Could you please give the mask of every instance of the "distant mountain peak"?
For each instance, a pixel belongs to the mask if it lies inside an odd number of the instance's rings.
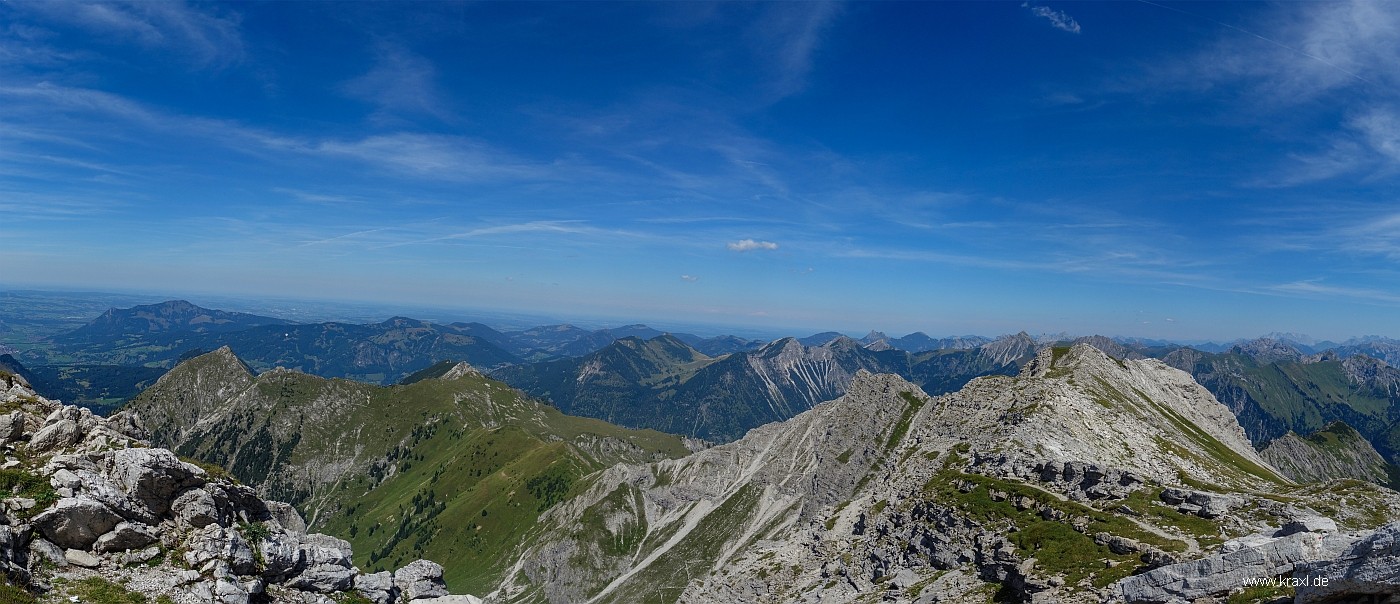
[[[870,344],[879,341],[884,340],[888,341],[889,337],[884,333],[876,330],[872,330],[859,341],[865,344]]]
[[[134,306],[126,309],[111,308],[89,323],[73,331],[54,338],[56,342],[65,343],[85,342],[123,336],[185,331],[199,333],[224,332],[260,326],[290,324],[290,321],[245,313],[206,309],[184,300],[172,300],[155,304]]]
[[[1264,339],[1290,342],[1307,346],[1313,346],[1317,341],[1313,338],[1305,334],[1290,332],[1272,332],[1263,335],[1258,339]]]
[[[467,377],[483,377],[483,374],[467,362],[463,361],[455,364],[448,372],[443,375],[441,379],[446,380],[452,380]]]
[[[1268,338],[1261,338],[1237,343],[1231,347],[1230,351],[1237,354],[1242,354],[1250,357],[1261,363],[1269,363],[1281,361],[1296,361],[1304,357],[1306,353],[1290,342]]]

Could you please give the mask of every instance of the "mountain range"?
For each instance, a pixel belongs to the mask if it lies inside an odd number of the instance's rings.
[[[1058,335],[949,338],[930,350],[903,350],[934,339],[824,334],[703,351],[695,338],[634,325],[599,333],[560,325],[509,333],[470,323],[437,324],[400,317],[369,325],[265,323],[266,318],[175,305],[111,313],[0,363],[18,379],[60,366],[94,393],[107,378],[97,363],[33,363],[34,359],[147,357],[149,376],[108,424],[126,426],[267,498],[290,502],[310,530],[335,536],[338,550],[368,577],[392,577],[426,558],[441,561],[445,587],[499,602],[849,602],[883,600],[918,602],[1161,602],[1209,598],[1266,602],[1278,592],[1236,593],[1247,577],[1328,577],[1328,591],[1295,590],[1298,602],[1333,602],[1389,593],[1399,566],[1400,516],[1395,439],[1400,373],[1382,359],[1273,338],[1237,342],[1215,353],[1158,342]],[[13,450],[26,455],[66,436],[65,411],[26,423]],[[133,552],[92,551],[98,569],[116,574]],[[38,395],[11,385],[6,395],[23,407]],[[161,523],[146,531],[171,531],[172,548],[191,537]],[[72,407],[78,431],[99,420]],[[453,356],[469,352],[489,361],[481,368]],[[377,602],[383,595],[368,583],[356,593]],[[1383,341],[1353,342],[1379,352]]]
[[[856,372],[894,373],[918,378],[929,392],[942,393],[959,388],[970,378],[1000,372],[1016,372],[1017,364],[1033,352],[1034,343],[1022,333],[971,348],[914,353],[893,349],[874,349],[848,337],[808,339],[810,346],[797,338],[782,338],[750,351],[711,358],[672,336],[661,336],[648,340],[632,337],[617,340],[602,349],[583,356],[539,363],[509,366],[493,372],[494,376],[567,412],[634,426],[642,426],[717,441],[732,441],[758,425],[787,419],[824,401],[840,396]]]
[[[1373,471],[1376,451],[1339,423],[1282,454],[1256,451],[1234,414],[1190,375],[1153,358],[1119,359],[1084,343],[1037,348],[1013,374],[980,376],[944,396],[932,396],[901,376],[856,369],[837,396],[716,447],[561,414],[463,364],[441,364],[388,387],[311,376],[282,368],[255,374],[228,348],[187,359],[124,408],[146,422],[155,443],[223,467],[264,495],[292,500],[313,529],[347,539],[366,571],[394,568],[423,555],[443,562],[447,586],[498,602],[851,602],[886,599],[915,602],[1159,602],[1226,596],[1247,575],[1397,573],[1399,557],[1352,555],[1400,534],[1400,493],[1364,480],[1337,480],[1333,474]],[[633,361],[719,363],[672,338],[623,338]],[[807,347],[793,340],[772,343],[759,360],[800,353],[799,359],[864,349],[852,340]],[[1011,361],[1017,346],[1001,345],[980,354]],[[652,365],[640,364],[634,375],[651,375]]]
[[[937,339],[918,333],[895,339],[875,331],[858,340],[833,332],[763,343],[741,338],[669,334],[641,325],[591,331],[564,324],[502,332],[480,323],[441,324],[399,317],[372,324],[327,323],[291,324],[275,318],[205,309],[179,300],[108,311],[83,326],[56,335],[9,360],[44,393],[106,411],[129,399],[180,360],[228,345],[256,372],[281,367],[315,375],[389,385],[443,361],[464,361],[569,413],[596,418],[636,428],[649,428],[726,443],[765,423],[784,420],[843,393],[852,376],[860,370],[898,374],[933,395],[955,391],[977,376],[1016,373],[1037,351],[1055,346],[1062,335],[1033,337],[1024,333],[992,339],[971,336]],[[1400,342],[1376,337],[1357,338],[1320,352],[1295,333],[1240,342],[1214,352],[1160,342],[1100,337],[1076,338],[1120,359],[1158,358],[1191,374],[1234,412],[1254,445],[1261,448],[1288,433],[1310,435],[1339,420],[1356,429],[1391,465],[1400,453],[1400,373],[1385,360],[1400,350]]]

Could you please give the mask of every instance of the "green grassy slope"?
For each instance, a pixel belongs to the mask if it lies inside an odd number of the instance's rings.
[[[678,437],[647,430],[626,430],[598,420],[572,417],[535,402],[503,384],[475,374],[449,380],[428,377],[403,386],[382,387],[343,380],[330,380],[291,371],[268,372],[247,384],[235,384],[223,398],[193,396],[189,389],[220,390],[218,375],[238,376],[230,354],[211,353],[172,370],[171,375],[131,403],[158,435],[158,443],[194,458],[222,465],[240,479],[270,496],[297,504],[313,528],[348,539],[354,546],[355,562],[371,570],[393,569],[422,556],[442,563],[452,590],[479,594],[498,583],[509,553],[519,546],[539,514],[568,493],[583,475],[621,461],[644,461],[682,456],[687,452]],[[197,400],[196,418],[168,409],[172,405],[189,406]],[[198,429],[182,431],[166,422],[198,423]]]
[[[1393,461],[1400,450],[1400,412],[1400,393],[1395,387],[1394,368],[1379,368],[1379,375],[1355,380],[1346,367],[1346,363],[1356,363],[1354,359],[1311,362],[1290,362],[1260,363],[1246,355],[1237,353],[1202,354],[1186,368],[1196,379],[1234,412],[1253,442],[1260,446],[1291,431],[1300,434],[1310,434],[1323,429],[1334,421],[1342,421],[1355,428],[1385,456]]]

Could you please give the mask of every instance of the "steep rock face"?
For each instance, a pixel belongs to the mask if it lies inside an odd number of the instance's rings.
[[[692,349],[680,349],[670,336],[645,341],[621,339],[601,351],[582,357],[505,368],[493,374],[506,382],[549,401],[565,411],[635,427],[646,427],[722,442],[734,440],[748,430],[768,422],[785,420],[819,403],[840,396],[858,370],[906,375],[932,393],[954,391],[976,376],[998,373],[1014,373],[1032,356],[1037,343],[1027,335],[1010,336],[972,348],[914,354],[881,346],[862,346],[860,342],[833,332],[802,339],[782,338],[756,350],[710,359]]]
[[[104,586],[107,592],[132,590],[147,597],[162,597],[178,603],[246,604],[254,599],[273,602],[321,602],[328,595],[343,597],[352,593],[361,572],[352,565],[350,544],[326,535],[304,533],[298,522],[286,522],[285,506],[262,500],[249,488],[179,459],[169,450],[148,447],[139,418],[129,413],[102,420],[81,409],[44,400],[11,374],[0,375],[0,405],[14,410],[6,418],[19,418],[17,431],[3,435],[8,446],[2,477],[18,491],[0,510],[0,565],[11,582],[30,592],[79,602],[84,586]],[[395,587],[381,593],[362,594],[381,604],[396,600],[402,592],[423,602],[445,594],[440,566],[420,560],[389,576],[412,578],[412,592]],[[71,424],[75,436],[64,443],[35,447],[35,440],[48,426]]]
[[[170,392],[171,396],[162,405],[150,405],[139,410],[147,424],[155,429],[152,440],[163,443],[183,443],[206,416],[207,410],[218,408],[223,402],[247,390],[254,383],[254,376],[245,364],[237,358],[228,346],[184,363],[181,371],[169,371],[152,386],[157,391]]]
[[[982,378],[943,400],[955,422],[930,425],[928,436],[952,443],[973,435],[988,449],[1005,449],[1010,467],[1032,465],[1037,456],[1062,460],[1086,460],[1134,471],[1165,484],[1177,483],[1181,471],[1215,484],[1243,486],[1287,481],[1257,455],[1232,414],[1189,376],[1153,359],[1119,361],[1086,344],[1068,348],[1043,349],[1018,378]]]
[[[1247,356],[1262,364],[1274,363],[1281,361],[1300,361],[1306,354],[1291,342],[1269,338],[1261,338],[1238,343],[1229,352]]]
[[[1187,375],[1153,360],[1116,361],[1089,346],[1043,350],[1018,377],[981,377],[953,395],[933,399],[897,376],[858,373],[843,396],[783,422],[752,430],[743,439],[681,459],[652,464],[616,466],[587,479],[588,490],[550,510],[493,597],[503,601],[847,602],[888,596],[919,601],[982,601],[995,590],[1026,601],[1096,602],[1114,597],[1113,581],[1145,570],[1203,557],[1229,536],[1244,536],[1315,515],[1308,506],[1325,505],[1346,512],[1337,521],[1356,528],[1393,514],[1400,495],[1361,483],[1298,488],[1258,457],[1230,413]],[[1291,505],[1259,495],[1287,492]]]
[[[809,412],[781,424],[770,424],[753,430],[741,441],[708,449],[685,458],[644,466],[619,465],[602,472],[585,495],[551,509],[542,522],[559,522],[561,533],[542,540],[542,548],[523,558],[519,567],[523,575],[544,585],[539,591],[529,586],[507,586],[505,598],[533,592],[552,602],[579,601],[589,596],[609,601],[634,601],[647,595],[660,577],[681,565],[699,564],[702,568],[723,568],[746,544],[773,536],[812,515],[818,509],[848,498],[874,463],[883,455],[881,434],[890,431],[887,417],[905,415],[917,389],[895,376],[863,373],[851,384],[852,392],[820,413]],[[626,549],[620,551],[598,540],[609,532],[618,536]],[[663,587],[662,594],[677,597],[685,585]],[[577,561],[581,561],[604,572],[578,572]],[[635,553],[640,563],[634,566],[627,559]]]
[[[1013,336],[1002,337],[979,347],[983,356],[989,359],[993,365],[1004,366],[1018,360],[1034,354],[1038,347],[1036,341],[1023,331]]]
[[[1391,480],[1385,459],[1357,432],[1343,422],[1337,422],[1304,438],[1291,432],[1273,441],[1260,452],[1261,457],[1268,461],[1291,479],[1298,482],[1320,482],[1340,478],[1350,478],[1386,484]]]

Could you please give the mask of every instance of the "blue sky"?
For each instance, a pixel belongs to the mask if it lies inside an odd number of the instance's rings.
[[[767,3],[75,3],[0,1],[0,283],[36,286],[293,296],[693,323],[949,334],[1030,331],[1225,339],[1284,329],[1326,338],[1400,332],[1400,3],[941,2]]]

